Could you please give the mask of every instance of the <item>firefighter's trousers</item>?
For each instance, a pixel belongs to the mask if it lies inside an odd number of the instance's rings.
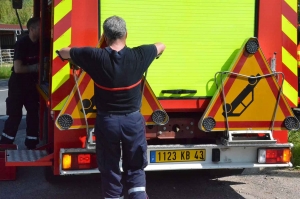
[[[147,144],[145,134],[145,123],[144,118],[139,111],[123,115],[117,115],[99,112],[97,115],[95,128],[97,161],[101,175],[103,193],[105,198],[123,198],[123,187],[121,183],[122,176],[120,168],[121,147],[122,149],[122,164],[124,181],[126,182],[126,187],[128,191],[128,195],[130,199],[147,199],[146,189],[145,191],[146,183],[144,168],[147,166]]]
[[[9,80],[8,85],[8,97],[6,100],[6,109],[8,117],[5,123],[3,131],[1,135],[1,144],[12,144],[14,140],[18,130],[18,128],[22,118],[22,111],[23,105],[27,112],[26,118],[26,122],[27,126],[26,129],[27,135],[25,139],[25,144],[29,149],[33,149],[39,142],[38,138],[39,122],[38,111],[39,109],[38,94],[33,77],[29,75],[23,75],[17,74],[13,72]]]

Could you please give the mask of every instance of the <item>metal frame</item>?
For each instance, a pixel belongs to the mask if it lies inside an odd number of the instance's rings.
[[[283,73],[281,72],[275,72],[271,74],[267,74],[258,76],[255,76],[255,77],[237,73],[232,72],[228,71],[223,71],[225,72],[217,72],[215,75],[215,83],[218,88],[217,75],[219,74],[221,75],[220,79],[221,83],[220,84],[222,88],[221,88],[225,115],[226,123],[227,127],[226,125],[227,130],[226,131],[228,137],[229,125],[226,105],[226,100],[224,88],[224,82],[223,80],[227,78],[223,78],[223,75],[226,74],[228,78],[231,78],[227,75],[235,75],[239,77],[250,78],[254,79],[266,77],[282,75],[282,82],[280,86],[279,87],[279,91],[276,104],[275,107],[275,109],[272,120],[272,124],[270,128],[271,132],[272,130],[273,132],[274,122],[276,115],[280,98],[280,96],[282,92],[282,86],[284,82],[285,78]]]
[[[238,144],[245,144],[250,143],[248,144],[253,144],[254,142],[258,144],[276,144],[277,140],[274,139],[272,133],[272,131],[268,130],[247,130],[243,131],[228,131],[228,139],[226,139],[222,138],[221,140],[224,145],[229,146],[234,146]],[[248,139],[249,140],[241,139],[233,140],[234,134],[246,134],[244,135],[251,134],[265,134],[269,136],[269,139],[267,140],[257,140],[259,139],[254,140]]]

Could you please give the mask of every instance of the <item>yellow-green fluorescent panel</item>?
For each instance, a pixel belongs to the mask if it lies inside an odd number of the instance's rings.
[[[127,46],[132,47],[144,44],[149,44],[157,42],[162,42],[166,44],[166,49],[161,57],[153,62],[148,71],[147,78],[156,96],[161,97],[205,97],[212,96],[216,90],[214,82],[214,76],[216,72],[227,70],[234,59],[237,52],[241,47],[245,39],[254,36],[255,6],[255,0],[189,0],[185,1],[181,0],[121,0],[100,0],[100,9],[101,29],[104,21],[108,16],[117,15],[125,19],[128,31]],[[169,90],[173,89],[184,89],[197,90],[197,94],[191,95],[184,94],[180,95],[161,94],[161,90]]]

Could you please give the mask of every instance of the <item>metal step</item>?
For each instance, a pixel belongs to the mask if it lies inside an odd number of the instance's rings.
[[[254,144],[262,145],[271,144],[276,144],[277,140],[274,139],[272,135],[272,131],[268,130],[247,130],[245,131],[228,131],[228,138],[222,138],[221,140],[223,145],[229,146],[233,146],[243,144],[249,145]],[[266,136],[262,137],[258,136],[258,134],[263,134]]]
[[[52,161],[50,159],[52,156],[52,154],[50,155],[49,156],[46,150],[6,150],[6,161],[5,165],[8,166],[50,166],[52,165]]]

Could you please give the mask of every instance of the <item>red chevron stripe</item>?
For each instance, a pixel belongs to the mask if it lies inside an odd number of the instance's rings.
[[[283,46],[296,60],[297,58],[297,46],[283,31]]]
[[[58,56],[53,60],[52,64],[53,68],[52,66],[52,76],[54,76],[59,70],[63,68],[63,66],[68,62],[64,61],[62,61]]]
[[[64,33],[71,27],[72,13],[72,11],[71,11],[65,15],[62,19],[55,24],[53,35],[53,41],[55,41]],[[59,50],[58,48],[57,50]]]
[[[286,17],[289,22],[297,29],[297,25],[298,23],[297,18],[298,20],[298,14],[284,1],[282,1],[282,13],[284,17]],[[295,89],[298,90],[298,78],[282,61],[282,72],[283,72],[285,76],[285,80]],[[282,31],[282,36],[283,40],[282,44],[285,49],[296,59],[297,59],[297,44],[296,44],[283,32]],[[290,106],[294,106],[296,105],[287,98],[286,99],[287,101]],[[289,67],[293,67],[295,66],[291,66]]]
[[[291,101],[290,100],[290,99],[286,97],[287,98],[285,98],[288,104],[292,107],[294,107],[298,105],[299,104],[295,104]],[[299,97],[298,100],[299,101]],[[299,103],[300,102],[298,102],[298,103]]]
[[[53,2],[54,7],[58,5],[62,0],[54,0],[54,4]]]
[[[297,27],[297,21],[298,17],[297,16],[297,12],[296,12],[284,1],[283,0],[282,9],[282,13],[296,29]]]
[[[72,89],[75,84],[74,79],[72,78],[70,78],[62,85],[53,93],[52,92],[51,99],[51,107],[52,109],[58,105],[61,101],[62,100],[70,94]]]
[[[298,77],[283,63],[282,62],[283,68],[283,72],[285,77],[285,81],[287,81],[293,88],[297,90],[298,84]]]

